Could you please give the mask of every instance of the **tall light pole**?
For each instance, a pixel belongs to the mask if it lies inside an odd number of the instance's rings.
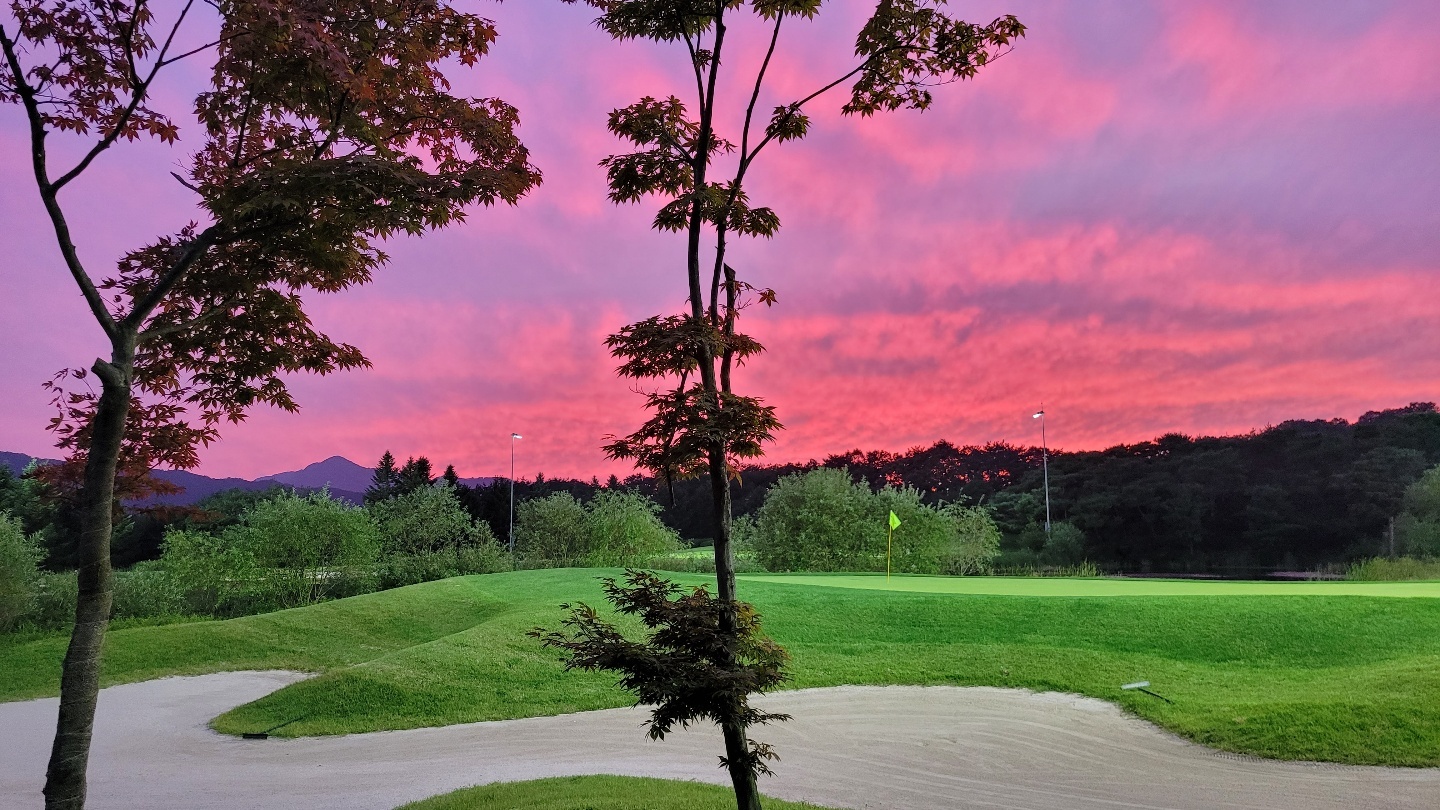
[[[509,475],[510,489],[509,522],[509,551],[513,559],[515,549],[514,544],[514,461],[515,441],[523,438],[520,434],[512,432],[511,437],[510,468],[510,477]]]
[[[1045,505],[1046,511],[1045,530],[1047,542],[1049,540],[1051,531],[1051,521],[1050,498],[1048,483],[1048,448],[1045,435],[1045,412],[1043,408],[1039,411],[1033,414],[1032,418],[1040,420],[1042,432],[1042,467],[1044,478]]]

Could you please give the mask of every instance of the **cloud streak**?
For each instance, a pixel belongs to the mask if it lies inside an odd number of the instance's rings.
[[[1440,281],[1440,20],[1426,2],[1026,3],[1016,7],[1031,35],[974,81],[939,89],[932,111],[844,120],[834,98],[817,107],[812,138],[765,156],[751,196],[778,209],[785,226],[775,240],[740,243],[733,262],[745,278],[780,292],[777,308],[746,311],[746,326],[770,348],[738,377],[740,386],[776,405],[787,426],[770,458],[803,460],[859,446],[897,449],[942,438],[956,442],[1037,441],[1029,414],[1044,401],[1056,446],[1079,450],[1176,431],[1198,434],[1242,431],[1291,418],[1332,418],[1439,396]],[[369,288],[313,301],[317,323],[369,353],[374,369],[321,379],[296,378],[301,415],[258,412],[204,454],[203,472],[252,476],[292,468],[337,453],[368,463],[386,449],[455,464],[463,476],[505,473],[512,429],[523,434],[517,472],[590,477],[628,470],[600,454],[603,437],[638,425],[640,397],[615,377],[601,340],[627,322],[683,306],[682,241],[648,229],[654,206],[610,206],[598,160],[618,147],[603,129],[605,113],[640,96],[686,92],[677,53],[610,44],[575,6],[510,3],[493,10],[503,36],[492,59],[457,79],[466,91],[516,102],[546,184],[514,210],[478,210],[464,226],[390,246],[394,261]],[[5,416],[0,418],[0,448],[46,453],[41,382],[56,368],[88,364],[101,345],[55,256],[21,160],[0,160],[0,249],[8,258],[0,316]],[[149,145],[107,156],[103,171],[76,194],[86,256],[99,264],[191,217],[189,202],[164,173],[183,155]],[[777,65],[771,104],[812,89],[844,66],[861,9],[846,5],[790,41],[797,50]],[[9,156],[25,155],[18,116],[0,110],[0,144]],[[957,8],[983,21],[1012,8],[989,0]]]

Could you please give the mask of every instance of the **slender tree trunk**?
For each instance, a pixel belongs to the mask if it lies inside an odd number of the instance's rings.
[[[102,392],[91,429],[92,433],[80,501],[82,519],[75,624],[63,664],[58,722],[44,789],[46,810],[79,810],[84,807],[87,789],[86,772],[99,689],[101,656],[112,603],[113,586],[110,553],[115,475],[131,396],[134,338],[119,338],[110,363],[98,360],[91,369],[102,382]]]
[[[734,555],[731,540],[731,514],[732,508],[729,480],[723,449],[712,448],[709,459],[714,507],[714,548],[718,595],[726,607],[720,618],[722,631],[730,638],[734,638],[736,631]],[[725,742],[727,763],[739,810],[761,810],[761,806],[755,773],[749,765],[750,750],[745,726],[737,722],[728,721],[720,723]]]
[[[739,767],[732,765],[729,769],[736,798],[738,810],[762,810],[755,773],[748,767]],[[725,724],[721,726],[725,743],[727,759],[733,763],[746,762],[750,754],[745,729],[737,724]]]
[[[738,624],[735,603],[735,581],[731,535],[731,501],[725,447],[717,444],[709,449],[709,474],[712,486],[714,545],[718,597],[726,605],[721,615],[722,629],[733,639]],[[694,189],[705,188],[710,159],[709,145],[713,135],[713,114],[719,64],[726,33],[723,4],[717,2],[714,14],[715,36],[706,87],[702,90],[697,152],[694,164]],[[750,751],[745,726],[732,720],[720,723],[726,746],[726,756],[739,810],[761,810],[755,775],[748,765]],[[707,308],[700,276],[701,236],[705,222],[698,199],[691,208],[687,239],[687,273],[692,317],[699,320],[705,317]],[[716,362],[719,358],[702,348],[697,359],[704,393],[717,407],[721,404],[721,386],[717,377]],[[732,648],[726,650],[727,664],[733,663]],[[711,312],[716,304],[712,289]]]

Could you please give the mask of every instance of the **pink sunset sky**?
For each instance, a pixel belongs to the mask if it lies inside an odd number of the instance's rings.
[[[745,326],[770,349],[740,376],[738,388],[775,404],[787,428],[768,452],[770,461],[804,460],[854,448],[898,450],[934,441],[1039,443],[1031,413],[1045,403],[1051,446],[1085,450],[1172,432],[1224,435],[1296,418],[1346,417],[1440,395],[1440,8],[1432,1],[994,2],[951,2],[956,14],[980,23],[1012,11],[1030,28],[1027,38],[973,81],[938,88],[933,109],[860,120],[839,116],[839,94],[816,103],[811,137],[766,154],[750,187],[753,200],[776,208],[785,226],[774,240],[745,242],[731,255],[743,278],[779,292],[776,308],[747,311]],[[685,298],[682,239],[649,230],[654,205],[617,208],[606,200],[601,158],[621,148],[603,129],[606,113],[641,96],[687,92],[682,51],[611,42],[591,24],[593,10],[542,0],[471,4],[500,25],[493,56],[453,79],[466,94],[504,97],[522,111],[522,135],[546,181],[515,209],[476,210],[465,225],[388,246],[394,260],[369,287],[311,300],[311,313],[330,334],[365,349],[374,369],[292,381],[303,412],[258,411],[202,453],[202,474],[251,477],[295,468],[335,454],[369,465],[386,449],[455,465],[462,476],[506,474],[512,431],[519,432],[517,474],[585,477],[630,471],[600,453],[605,435],[629,432],[641,420],[640,397],[616,376],[601,340],[627,322],[680,309]],[[105,345],[63,267],[34,190],[21,111],[0,106],[0,398],[0,449],[53,457],[43,381],[59,368],[88,365]],[[193,199],[167,173],[185,163],[188,99],[204,74],[198,63],[159,95],[182,124],[180,146],[119,145],[68,196],[83,258],[100,274],[123,252],[194,218]],[[818,22],[791,27],[764,108],[804,94],[846,71],[866,1],[830,0]],[[733,55],[732,101],[760,47],[743,24],[751,42]]]

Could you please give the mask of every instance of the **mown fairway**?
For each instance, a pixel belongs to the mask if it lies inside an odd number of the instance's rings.
[[[470,788],[406,805],[399,810],[514,810],[521,807],[530,810],[709,810],[731,810],[735,805],[734,795],[729,788],[682,781],[612,776],[584,776],[546,779],[514,783],[501,783]],[[766,798],[763,806],[777,810],[826,810],[816,805]]]
[[[1106,580],[892,579],[891,590],[832,586],[847,580],[884,586],[882,577],[758,577],[743,580],[740,594],[760,607],[770,632],[792,652],[795,688],[847,684],[941,684],[1009,686],[1080,693],[1111,700],[1167,728],[1208,745],[1266,756],[1373,764],[1440,765],[1440,598],[1344,595],[1308,584],[1256,584],[1256,595],[1203,595],[1226,583],[1115,583]],[[629,702],[607,676],[562,673],[556,659],[522,634],[534,625],[556,626],[562,601],[601,601],[596,570],[547,570],[464,578],[394,590],[293,611],[233,620],[119,630],[108,641],[105,676],[110,684],[173,674],[264,668],[304,669],[324,673],[229,713],[214,724],[226,732],[259,730],[298,718],[280,734],[326,734],[530,716],[625,705]],[[0,645],[0,697],[15,699],[55,693],[64,638],[13,639]],[[923,588],[991,587],[996,583],[1025,595],[921,592]],[[1119,689],[1120,684],[1145,679],[1175,704]],[[1157,586],[1179,595],[1110,595],[1116,586]],[[706,577],[676,575],[681,582],[703,583]],[[1375,592],[1396,592],[1400,585],[1378,585]]]
[[[1293,582],[1153,579],[1030,577],[961,577],[864,574],[741,574],[737,578],[747,581],[915,593],[972,595],[1091,597],[1160,596],[1350,596],[1440,598],[1440,581],[1398,582],[1305,581]]]

